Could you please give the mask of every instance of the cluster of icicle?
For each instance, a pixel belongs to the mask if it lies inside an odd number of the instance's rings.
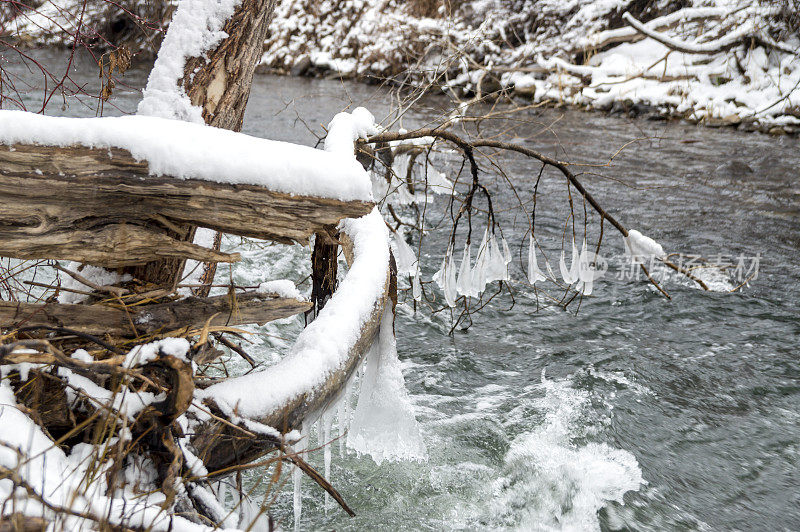
[[[506,281],[510,279],[508,267],[512,259],[510,250],[506,240],[502,236],[499,243],[494,233],[487,228],[478,249],[474,265],[472,263],[470,242],[465,243],[461,264],[457,271],[453,255],[453,244],[449,246],[441,267],[434,275],[433,279],[444,293],[447,304],[452,307],[456,306],[456,301],[459,295],[478,298],[485,289],[486,285],[494,281]]]
[[[427,458],[426,449],[405,384],[396,348],[391,307],[387,306],[382,317],[379,333],[367,354],[364,362],[345,386],[338,399],[315,417],[303,423],[299,440],[293,447],[294,452],[302,453],[309,448],[310,435],[316,432],[317,446],[323,447],[324,477],[330,481],[332,454],[332,433],[335,424],[338,429],[338,443],[340,455],[344,454],[345,446],[359,455],[369,455],[379,466],[383,461],[402,460],[421,461]],[[296,467],[292,474],[295,529],[299,524],[302,511],[301,471]],[[329,505],[329,495],[325,492],[325,510]],[[354,397],[358,398],[355,408],[350,408]]]
[[[419,262],[414,251],[406,241],[402,227],[396,231],[392,247],[397,267],[397,271],[398,275],[407,275],[411,276],[412,296],[415,301],[420,301],[422,293],[421,287]]]
[[[474,266],[471,261],[471,250],[469,244],[465,244],[461,265],[456,267],[452,243],[448,248],[440,269],[434,274],[433,279],[441,289],[449,306],[454,307],[459,296],[479,297],[488,283],[497,280],[506,281],[510,279],[508,266],[512,259],[506,239],[500,238],[500,245],[494,235],[487,230],[480,245]],[[562,247],[559,263],[559,272],[564,284],[585,295],[591,295],[596,281],[604,275],[607,269],[607,262],[589,247],[585,239],[579,251],[573,238],[571,245],[571,259],[568,267],[566,253]],[[652,239],[635,230],[630,230],[624,241],[626,256],[635,264],[644,264],[655,259],[663,259],[665,255],[662,246]],[[538,282],[556,278],[549,264],[545,262],[547,275],[539,268],[536,239],[529,236],[527,281],[533,286]],[[419,271],[414,254],[402,238],[398,238],[396,254],[414,273],[414,298],[419,299]],[[398,257],[398,269],[402,261]]]
[[[567,269],[565,258],[565,252],[562,247],[559,264],[560,273],[564,283],[570,286],[574,285],[575,290],[585,295],[590,295],[593,291],[594,282],[605,273],[605,270],[597,270],[597,265],[598,255],[593,251],[588,250],[587,242],[584,240],[579,253],[573,238],[572,243],[572,249],[571,266]]]

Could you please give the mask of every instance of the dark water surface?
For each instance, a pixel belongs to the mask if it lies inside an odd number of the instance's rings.
[[[760,255],[759,276],[738,293],[704,292],[683,279],[664,282],[673,299],[668,302],[643,280],[615,279],[616,265],[575,314],[551,307],[537,312],[536,295],[521,283],[515,284],[515,307],[505,297],[475,317],[471,329],[447,337],[450,319],[401,308],[397,325],[400,356],[430,456],[426,464],[374,464],[369,458],[335,454],[332,481],[359,515],[351,520],[335,507],[324,512],[320,490],[305,485],[303,529],[369,530],[513,529],[706,530],[800,530],[800,198],[800,147],[799,140],[562,110],[531,110],[515,133],[532,147],[570,161],[604,162],[631,139],[643,139],[626,147],[607,168],[587,168],[583,181],[610,213],[662,243],[666,250],[724,258]],[[394,107],[389,92],[360,84],[259,75],[254,84],[243,131],[253,135],[310,144],[316,140],[302,122],[316,131],[350,103],[366,106],[380,119]],[[537,233],[557,273],[557,249],[568,206],[563,180],[546,171],[540,189]],[[528,227],[507,188],[494,183],[495,199],[505,234],[516,250]],[[504,168],[517,179],[520,196],[529,200],[539,166],[519,158],[504,158]],[[413,107],[402,124],[409,128],[437,118],[445,102],[431,97]],[[432,231],[423,263],[426,281],[438,267],[448,234]],[[73,101],[64,110],[55,102],[47,112],[91,117],[95,112]],[[111,100],[123,111],[134,111],[139,93],[122,91]],[[274,514],[291,526],[291,494],[278,499]],[[606,225],[603,253],[620,253],[622,240]],[[95,83],[96,66],[80,62],[76,76]],[[738,284],[723,276],[709,277],[714,287],[727,291]],[[146,68],[125,75],[132,86],[143,86]],[[516,279],[523,276],[517,259],[512,267]],[[36,100],[36,81],[26,97]],[[488,134],[509,124],[499,124],[486,130]],[[445,158],[440,169],[454,170]]]

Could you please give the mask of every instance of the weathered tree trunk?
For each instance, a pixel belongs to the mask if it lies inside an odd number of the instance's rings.
[[[203,108],[202,116],[208,125],[240,132],[255,70],[262,53],[264,43],[276,0],[244,0],[224,25],[223,30],[228,36],[213,50],[199,57],[188,58],[184,68],[183,87],[193,104]],[[145,282],[172,289],[178,284],[186,261],[179,259],[166,259],[131,268],[127,272]],[[186,241],[194,239],[195,227],[188,224],[168,231],[170,237]],[[213,280],[215,265],[208,268],[203,277]]]

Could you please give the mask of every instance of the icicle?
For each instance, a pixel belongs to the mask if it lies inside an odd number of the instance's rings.
[[[578,249],[575,244],[574,237],[572,243],[572,260],[570,268],[570,274],[573,282],[579,280],[579,270],[580,266],[579,263],[580,259],[580,255]]]
[[[557,279],[553,271],[549,262],[549,260],[548,262],[545,255],[545,264],[548,274],[549,278],[553,279],[553,280]]]
[[[427,457],[425,447],[405,385],[400,363],[397,357],[396,344],[392,325],[394,316],[390,305],[387,305],[383,313],[379,334],[369,349],[362,385],[350,430],[347,437],[347,447],[359,453],[369,454],[378,465],[384,460],[423,460]]]
[[[407,243],[405,239],[404,233],[401,227],[394,236],[393,242],[394,240],[395,257],[397,266],[398,274],[414,274],[417,270],[417,258],[412,248]]]
[[[492,235],[489,240],[489,252],[490,262],[488,270],[487,279],[488,282],[499,280],[507,280],[508,272],[507,263],[494,235]]]
[[[559,264],[560,272],[562,278],[567,285],[571,285],[576,281],[572,278],[570,270],[566,268],[565,257],[565,253],[563,249],[561,251]]]
[[[222,481],[217,483],[217,497],[218,501],[223,508],[227,508],[227,500],[228,486],[226,482]]]
[[[456,282],[456,273],[455,264],[453,258],[453,245],[451,244],[448,248],[447,252],[443,260],[440,270],[434,274],[433,279],[443,291],[447,304],[453,308],[456,304],[457,293]]]
[[[441,172],[434,168],[432,164],[428,161],[427,166],[427,185],[434,193],[439,194],[451,193],[453,188],[453,183]]]
[[[420,273],[418,268],[415,274],[412,279],[412,296],[415,301],[420,301],[421,299],[422,292],[420,278]]]
[[[606,263],[599,264],[600,258],[596,252],[587,250],[587,243],[584,241],[581,252],[580,259],[579,278],[580,282],[577,288],[585,295],[590,295],[593,290],[593,282],[602,277],[608,267]],[[603,269],[597,269],[601,265]]]
[[[322,416],[323,447],[324,461],[324,478],[330,482],[331,458],[331,427],[333,419],[333,413],[326,411]],[[324,507],[326,514],[329,504],[329,495],[326,490],[324,501]]]
[[[295,530],[299,530],[300,521],[302,510],[302,492],[301,488],[302,472],[299,467],[295,466],[292,473],[293,487],[293,499],[294,521],[294,526]],[[309,430],[304,422],[301,427],[301,438],[299,442],[294,445],[293,449],[297,454],[301,454],[307,447]]]
[[[475,265],[472,271],[472,282],[470,295],[477,298],[484,289],[487,281],[487,268],[489,260],[489,248],[487,239],[489,238],[488,227],[480,244],[476,258]]]
[[[506,265],[510,264],[512,261],[512,256],[511,251],[507,242],[505,238],[501,237],[503,252],[504,261]]]
[[[471,247],[469,244],[465,243],[461,266],[460,265],[457,281],[456,288],[459,293],[466,296],[472,295],[472,289],[473,283],[472,283],[471,254]]]
[[[450,252],[446,280],[446,284],[445,295],[446,301],[450,307],[455,307],[457,298],[456,269],[452,251]]]
[[[535,241],[532,235],[529,238],[528,267],[528,279],[532,286],[537,282],[546,280],[546,277],[539,268],[536,253]]]
[[[587,248],[586,242],[584,239],[582,246],[578,263],[578,282],[575,289],[587,296],[591,294],[593,290],[593,284],[594,278],[591,266],[591,262]]]
[[[346,404],[347,396],[347,391],[345,388],[342,398],[339,399],[337,406],[337,419],[338,425],[339,447],[340,457],[344,455],[344,444],[345,440],[344,436],[347,430],[347,422],[346,424],[347,410]]]
[[[443,257],[442,264],[439,270],[432,275],[432,280],[437,283],[440,289],[444,291],[446,283],[446,276],[448,263],[448,259],[452,250],[452,244],[447,249],[445,256]]]

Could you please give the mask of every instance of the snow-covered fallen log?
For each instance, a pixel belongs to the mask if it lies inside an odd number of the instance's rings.
[[[0,111],[0,199],[0,255],[26,259],[49,258],[74,260],[112,267],[144,263],[158,256],[234,262],[239,257],[212,250],[172,237],[168,230],[185,223],[235,234],[283,242],[306,241],[312,234],[347,217],[359,216],[372,210],[371,184],[365,171],[353,159],[302,146],[266,140],[194,124],[149,117],[86,119],[55,118],[14,111]]]

